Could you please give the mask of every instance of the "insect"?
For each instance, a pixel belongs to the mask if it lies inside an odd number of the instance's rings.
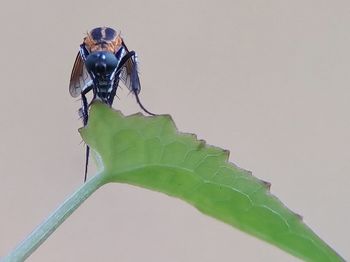
[[[79,114],[83,121],[85,127],[88,122],[88,108],[92,101],[99,100],[112,107],[120,79],[124,84],[135,96],[137,102],[143,111],[151,115],[155,115],[145,108],[140,101],[139,94],[141,89],[137,66],[137,57],[135,51],[129,51],[120,35],[120,31],[107,27],[97,27],[88,32],[81,45],[72,70],[69,87],[69,91],[72,97],[81,97],[82,106],[79,110]],[[86,156],[84,181],[86,181],[90,148],[86,145]],[[91,90],[93,97],[89,104],[86,96]]]

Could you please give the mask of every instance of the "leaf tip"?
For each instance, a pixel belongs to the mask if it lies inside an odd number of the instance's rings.
[[[198,149],[202,149],[205,148],[206,142],[205,140],[199,139],[201,140],[197,140],[199,141],[198,148]]]
[[[126,118],[141,117],[149,117],[147,116],[146,116],[140,112],[139,112],[126,116]],[[124,116],[121,112],[119,113]]]
[[[87,127],[81,127],[77,129],[79,130],[78,131],[81,136],[83,136],[85,132],[86,128]]]
[[[260,180],[267,190],[270,191],[271,187],[271,183],[263,180]]]
[[[230,155],[230,151],[226,149],[225,150],[224,148],[223,153],[225,157],[226,161],[228,161]]]
[[[298,219],[298,220],[303,221],[303,216],[299,214],[292,211],[294,214]]]

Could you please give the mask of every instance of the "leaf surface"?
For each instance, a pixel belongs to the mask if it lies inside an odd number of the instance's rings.
[[[198,140],[195,135],[179,133],[176,128],[170,116],[164,115],[153,117],[146,117],[140,114],[125,117],[119,111],[115,111],[100,103],[95,103],[91,106],[89,123],[87,127],[80,130],[82,136],[86,143],[98,153],[104,170],[103,174],[109,182],[127,183],[157,191],[179,198],[191,204],[202,212],[270,243],[306,261],[344,261],[340,256],[316,235],[309,227],[305,225],[300,217],[288,209],[274,196],[269,191],[269,184],[252,176],[250,172],[242,169],[228,162],[229,152],[206,144],[204,141]]]

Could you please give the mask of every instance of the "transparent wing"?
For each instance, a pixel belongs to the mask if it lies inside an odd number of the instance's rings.
[[[84,65],[84,63],[80,55],[80,53],[78,53],[73,67],[70,80],[69,91],[72,97],[78,97],[85,88],[92,84],[92,81]]]
[[[119,77],[120,79],[130,91],[134,92],[139,93],[141,89],[140,82],[138,74],[137,63],[135,55],[134,55],[127,60],[121,70]]]

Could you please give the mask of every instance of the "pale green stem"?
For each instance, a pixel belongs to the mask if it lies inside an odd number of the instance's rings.
[[[23,261],[31,255],[65,220],[67,218],[94,192],[101,186],[106,183],[105,177],[102,173],[97,175],[96,175],[87,182],[82,185],[79,189],[70,196],[41,224],[28,236],[11,252],[5,257],[0,262],[19,262]]]

